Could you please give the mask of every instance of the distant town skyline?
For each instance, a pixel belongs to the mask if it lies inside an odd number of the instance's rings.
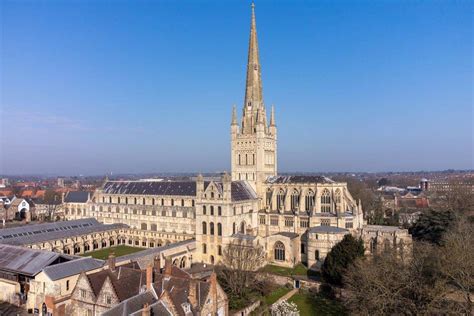
[[[240,1],[120,2],[112,4],[103,2],[29,1],[3,1],[1,5],[2,68],[0,85],[0,174],[24,174],[93,175],[111,173],[216,172],[230,169],[230,124],[232,105],[236,105],[240,117],[244,93],[249,23],[249,3]],[[472,3],[347,2],[281,2],[257,1],[256,5],[264,97],[267,108],[275,104],[278,130],[279,172],[330,172],[337,171],[362,172],[473,169],[472,50]]]

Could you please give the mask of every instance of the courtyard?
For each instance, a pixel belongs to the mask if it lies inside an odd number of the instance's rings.
[[[116,257],[118,257],[145,250],[144,248],[133,247],[124,245],[118,245],[120,246],[111,247],[85,253],[80,256],[86,257],[91,256],[94,258],[104,260],[108,258],[111,252],[112,253],[113,252]]]

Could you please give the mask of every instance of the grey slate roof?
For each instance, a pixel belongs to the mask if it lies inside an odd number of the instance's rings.
[[[103,189],[106,194],[125,194],[148,195],[163,195],[186,196],[196,196],[196,181],[110,181],[105,183]]]
[[[196,247],[196,243],[194,239],[189,240],[181,241],[163,246],[154,248],[150,248],[116,258],[116,263],[127,261],[134,261],[138,262],[139,266],[144,269],[148,265],[153,262],[154,258],[162,252],[166,250],[185,245],[191,249],[193,249]]]
[[[70,191],[65,195],[64,202],[67,203],[85,203],[88,201],[90,193],[86,191]]]
[[[322,176],[311,176],[299,175],[295,175],[293,176],[274,176],[267,178],[266,182],[271,184],[276,183],[282,183],[280,184],[287,183],[334,183],[334,181],[326,177]]]
[[[157,195],[184,196],[196,196],[196,181],[110,181],[105,183],[103,190],[105,194]],[[231,196],[233,201],[239,201],[258,198],[252,187],[245,181],[233,181],[231,184]],[[222,190],[222,182],[215,181],[216,184],[221,192]],[[205,181],[204,185],[206,189],[210,182],[210,181]]]
[[[64,260],[69,260],[64,256],[54,252],[33,249],[9,245],[0,244],[0,270],[2,270],[22,274],[30,276],[34,276],[47,266],[57,261]]]
[[[333,226],[317,226],[309,229],[309,232],[312,233],[349,233],[349,230],[346,229]]]
[[[245,200],[256,199],[257,197],[256,193],[247,181],[233,181],[231,184],[231,195],[232,201],[240,201]]]
[[[88,271],[100,268],[105,265],[105,261],[88,257],[84,258],[80,258],[71,261],[58,264],[44,268],[43,271],[52,281],[57,280],[74,275],[79,274],[84,271]]]
[[[145,304],[151,305],[157,301],[155,297],[151,291],[147,291],[127,299],[102,314],[102,316],[126,316],[130,315],[136,311],[141,310]],[[160,313],[156,315],[161,315]]]
[[[287,237],[291,239],[297,238],[299,235],[297,233],[285,232],[278,232],[280,233],[276,233],[275,235],[279,235]]]
[[[0,230],[0,243],[15,245],[26,245],[51,240],[68,238],[85,234],[96,232],[100,232],[114,229],[128,227],[124,224],[114,224],[106,225],[99,222],[94,218],[88,218],[76,220],[29,225],[24,225],[19,227],[3,229]]]

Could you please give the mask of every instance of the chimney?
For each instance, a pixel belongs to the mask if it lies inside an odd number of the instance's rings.
[[[164,272],[163,274],[166,276],[171,276],[172,272],[172,264],[171,259],[172,258],[168,257],[165,259],[165,263]]]
[[[153,268],[152,264],[151,264],[147,266],[146,271],[146,289],[149,290],[151,289],[151,285],[153,281]]]
[[[210,284],[210,296],[213,298],[212,303],[213,304],[212,309],[214,314],[217,314],[217,303],[216,305],[217,299],[217,275],[214,270],[211,275],[209,280]]]
[[[157,273],[161,273],[161,260],[159,255],[154,257],[154,267]]]
[[[145,303],[143,307],[142,314],[142,316],[149,316],[151,315],[150,308],[149,304],[147,303]]]
[[[108,265],[110,270],[113,271],[115,271],[116,267],[116,258],[113,251],[112,252],[111,251],[107,260]]]
[[[191,304],[193,307],[197,307],[198,305],[197,289],[198,283],[200,281],[194,280],[196,279],[191,279],[189,285],[189,290],[188,299]]]

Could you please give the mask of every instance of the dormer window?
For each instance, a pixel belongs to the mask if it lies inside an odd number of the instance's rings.
[[[190,304],[186,302],[187,303],[183,303],[182,306],[183,310],[185,314],[190,313],[191,313],[191,306]]]

